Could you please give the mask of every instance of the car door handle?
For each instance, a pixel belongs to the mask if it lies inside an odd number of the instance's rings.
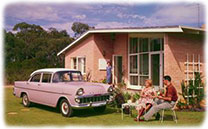
[[[38,86],[41,86],[41,84],[38,84]]]

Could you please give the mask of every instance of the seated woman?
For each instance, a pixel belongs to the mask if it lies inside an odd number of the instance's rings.
[[[153,100],[157,95],[153,87],[152,86],[152,80],[148,79],[146,80],[145,81],[145,86],[142,90],[141,92],[140,99],[138,101],[138,106],[136,108],[138,112],[138,116],[133,120],[138,121],[139,121],[141,116],[143,115],[144,111],[146,111],[150,109],[154,102],[154,100]]]

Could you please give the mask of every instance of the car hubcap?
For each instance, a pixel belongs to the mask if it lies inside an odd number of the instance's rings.
[[[67,115],[66,114],[68,113],[69,109],[68,105],[65,101],[63,104],[62,102],[62,110],[63,114]]]
[[[24,96],[23,99],[23,104],[26,105],[27,105],[28,101],[27,96]]]

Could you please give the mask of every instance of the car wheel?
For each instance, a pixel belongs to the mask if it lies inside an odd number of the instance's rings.
[[[60,110],[62,114],[64,117],[68,117],[72,116],[73,111],[69,103],[66,99],[62,99],[60,103]]]
[[[94,107],[93,109],[97,112],[101,112],[101,113],[105,111],[106,107],[107,106],[100,106],[98,107]]]
[[[24,107],[29,107],[31,103],[30,102],[28,97],[27,94],[23,94],[22,98],[22,102]]]

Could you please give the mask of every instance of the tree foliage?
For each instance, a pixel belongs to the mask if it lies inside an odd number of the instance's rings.
[[[49,31],[44,30],[41,26],[28,24],[24,22],[18,24],[16,24],[13,29],[13,30],[18,32],[17,33],[13,33],[4,31],[5,62],[5,79],[6,83],[12,83],[16,80],[27,80],[32,71],[42,68],[63,67],[63,60],[61,57],[57,57],[57,53],[72,42],[74,39],[69,36],[66,31],[67,30],[58,31],[58,30],[54,28],[50,28]]]
[[[71,28],[73,31],[75,35],[73,36],[76,38],[82,35],[82,34],[90,29],[94,28],[95,27],[91,27],[87,24],[86,24],[79,22],[74,22]]]

